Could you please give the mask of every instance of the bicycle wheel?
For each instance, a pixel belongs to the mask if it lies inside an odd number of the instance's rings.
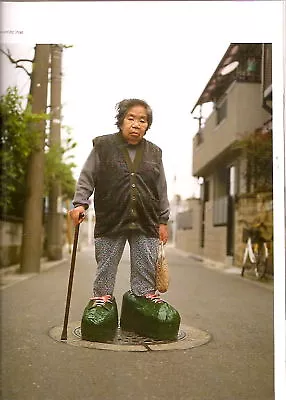
[[[242,264],[241,273],[242,278],[246,269],[250,269],[256,260],[252,247],[252,243],[250,238],[248,238],[244,251]]]
[[[255,269],[255,274],[257,279],[262,279],[265,275],[267,267],[268,255],[268,249],[266,244],[264,241],[259,247],[258,251],[256,264]]]
[[[245,263],[244,265],[243,263],[241,270],[241,275],[243,278],[245,270],[247,268]]]

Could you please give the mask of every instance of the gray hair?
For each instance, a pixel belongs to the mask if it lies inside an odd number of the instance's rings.
[[[124,119],[129,109],[133,107],[138,105],[142,106],[146,109],[147,115],[147,119],[148,125],[146,131],[149,129],[152,123],[153,119],[153,115],[151,107],[143,100],[137,99],[125,99],[116,104],[116,106],[117,114],[115,118],[116,118],[116,125],[120,131]]]

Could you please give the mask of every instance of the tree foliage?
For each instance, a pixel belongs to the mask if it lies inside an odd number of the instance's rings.
[[[38,143],[38,134],[32,129],[33,123],[43,119],[46,116],[32,114],[29,104],[24,110],[22,105],[23,97],[19,96],[17,88],[8,88],[6,94],[1,96],[0,101],[1,144],[0,149],[0,160],[2,168],[1,181],[1,188],[2,192],[0,200],[1,214],[22,217],[22,209],[24,204],[25,188],[25,181],[27,166],[27,162],[30,154]]]
[[[272,136],[272,131],[270,130],[265,132],[261,129],[254,132],[246,134],[237,142],[235,147],[243,151],[247,160],[247,164],[246,179],[249,192],[263,192],[272,191],[273,179],[272,181],[273,165]]]
[[[35,150],[39,143],[38,141],[39,135],[33,128],[34,124],[45,118],[49,117],[45,114],[33,114],[29,103],[23,109],[23,97],[20,96],[16,87],[9,87],[5,95],[0,97],[0,113],[1,133],[0,160],[2,168],[1,181],[1,194],[0,199],[1,215],[23,217],[23,213],[26,193],[25,188],[27,166],[30,154]],[[45,174],[46,194],[49,189],[50,182],[55,179],[59,180],[62,185],[63,196],[70,198],[74,190],[75,182],[72,172],[72,168],[76,166],[70,160],[71,156],[65,155],[77,145],[72,141],[70,130],[62,147],[56,146],[45,153]]]
[[[60,182],[63,199],[68,199],[72,198],[74,193],[75,187],[75,180],[72,171],[76,166],[72,161],[73,157],[72,151],[77,145],[72,138],[72,133],[70,128],[65,126],[64,128],[66,132],[66,138],[62,142],[62,146],[56,146],[54,145],[49,147],[45,154],[45,193],[47,196],[52,183],[56,181]]]

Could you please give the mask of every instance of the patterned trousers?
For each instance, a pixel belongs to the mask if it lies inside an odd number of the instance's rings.
[[[113,238],[103,237],[95,238],[95,256],[97,264],[97,270],[94,282],[93,291],[94,296],[102,296],[108,294],[112,295],[114,290],[115,283],[118,266],[121,259],[126,242],[129,241],[130,251],[130,284],[132,292],[138,296],[142,296],[146,294],[155,292],[155,268],[158,255],[159,243],[159,239],[145,236],[136,232],[123,236]]]

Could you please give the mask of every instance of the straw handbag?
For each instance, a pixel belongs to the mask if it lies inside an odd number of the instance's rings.
[[[165,255],[164,247],[163,242],[160,242],[160,244],[158,258],[156,266],[156,288],[160,293],[164,293],[168,290],[169,284],[169,274],[167,261]]]

